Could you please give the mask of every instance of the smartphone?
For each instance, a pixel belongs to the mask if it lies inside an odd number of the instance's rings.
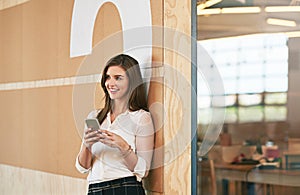
[[[99,130],[100,129],[100,125],[98,119],[92,118],[90,119],[85,119],[85,122],[88,128],[91,128],[93,130]]]

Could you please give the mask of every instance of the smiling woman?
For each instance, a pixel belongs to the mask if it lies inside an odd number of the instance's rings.
[[[96,118],[100,124],[100,129],[94,130],[89,128],[85,128],[83,138],[83,144],[76,160],[76,166],[79,171],[84,173],[89,172],[88,180],[89,182],[89,190],[88,194],[110,194],[113,192],[117,194],[145,194],[141,181],[147,176],[149,171],[152,157],[154,142],[154,128],[151,117],[147,107],[146,93],[143,83],[138,62],[131,56],[120,54],[108,61],[102,73],[101,86],[105,94],[105,105],[103,109],[91,111],[87,118]]]
[[[125,70],[119,66],[113,66],[109,68],[108,69],[106,75],[105,74],[106,80],[105,85],[111,99],[115,101],[120,101],[128,99],[128,88],[129,82],[128,77],[126,74]]]
[[[102,94],[98,87],[99,73],[103,68],[104,62],[114,54],[126,52],[139,61],[144,81],[147,81],[149,106],[151,113],[140,109],[144,101],[140,101],[147,92],[140,93],[134,90],[128,101],[130,106],[124,113],[117,116],[113,123],[127,124],[130,119],[132,125],[150,126],[152,117],[155,124],[155,151],[150,175],[144,180],[145,188],[149,193],[170,194],[191,194],[191,168],[191,151],[190,147],[191,129],[191,118],[190,109],[192,105],[190,96],[191,58],[190,36],[191,32],[191,11],[194,7],[189,0],[172,0],[144,1],[134,0],[130,1],[108,0],[89,1],[81,0],[31,0],[27,1],[9,0],[0,0],[1,9],[8,8],[0,11],[0,102],[1,112],[0,133],[0,145],[1,151],[0,164],[13,165],[12,169],[0,168],[0,174],[5,182],[0,185],[0,191],[6,194],[51,194],[51,192],[61,194],[79,194],[87,188],[78,190],[76,180],[86,177],[78,173],[73,165],[80,146],[84,127],[84,120],[88,112],[103,105],[105,100],[101,101]],[[124,158],[134,159],[132,155],[143,156],[142,148],[134,148],[133,141],[125,139],[132,149],[125,147]],[[141,145],[145,146],[145,128],[139,128],[136,133],[140,135]],[[69,187],[61,180],[61,176],[72,176]],[[139,88],[129,83],[130,90]],[[94,147],[95,152],[101,151],[99,147]],[[143,171],[142,167],[137,167],[137,171]],[[117,172],[113,172],[116,176],[122,176]],[[128,75],[135,70],[130,68]],[[91,171],[95,176],[99,172]],[[46,173],[39,175],[39,170]],[[111,148],[113,152],[118,148]],[[75,37],[72,32],[78,33]],[[85,54],[90,51],[90,56]],[[27,174],[27,169],[32,170]]]

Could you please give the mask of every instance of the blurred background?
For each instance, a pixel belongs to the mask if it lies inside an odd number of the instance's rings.
[[[224,125],[220,137],[218,137],[216,145],[212,151],[220,146],[218,154],[222,161],[232,162],[236,156],[240,155],[242,146],[255,146],[260,145],[265,146],[269,141],[278,148],[282,161],[286,160],[287,154],[292,148],[289,144],[300,138],[300,123],[299,119],[300,109],[298,102],[300,94],[299,80],[300,72],[300,1],[294,0],[209,0],[205,1],[198,1],[197,12],[197,44],[207,52],[211,58],[211,69],[217,69],[223,82],[224,94],[214,94],[205,82],[217,82],[212,78],[203,78],[199,73],[198,78],[198,143],[200,147],[213,116],[213,110],[225,110]],[[294,195],[300,188],[283,188],[277,185],[276,194],[287,192]],[[223,104],[212,102],[212,97],[217,97],[223,100]],[[291,164],[296,168],[299,157],[293,156],[295,162]],[[201,59],[202,54],[198,54],[198,64],[202,64]],[[206,194],[203,184],[199,191]],[[230,136],[223,136],[225,142],[221,139],[223,134]],[[300,150],[299,144],[294,150]],[[290,166],[289,161],[283,166]],[[226,154],[221,152],[226,148]],[[257,194],[262,192],[256,189]]]

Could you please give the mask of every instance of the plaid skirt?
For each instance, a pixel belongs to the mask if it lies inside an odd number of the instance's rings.
[[[113,180],[109,181],[92,184],[89,185],[88,191],[88,195],[145,195],[145,192],[143,188],[142,183],[137,181],[135,176],[129,176],[131,177],[127,177]]]

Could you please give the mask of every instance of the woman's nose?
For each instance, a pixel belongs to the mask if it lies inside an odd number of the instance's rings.
[[[107,85],[110,86],[114,86],[115,84],[115,80],[114,79],[111,79],[107,80]]]

